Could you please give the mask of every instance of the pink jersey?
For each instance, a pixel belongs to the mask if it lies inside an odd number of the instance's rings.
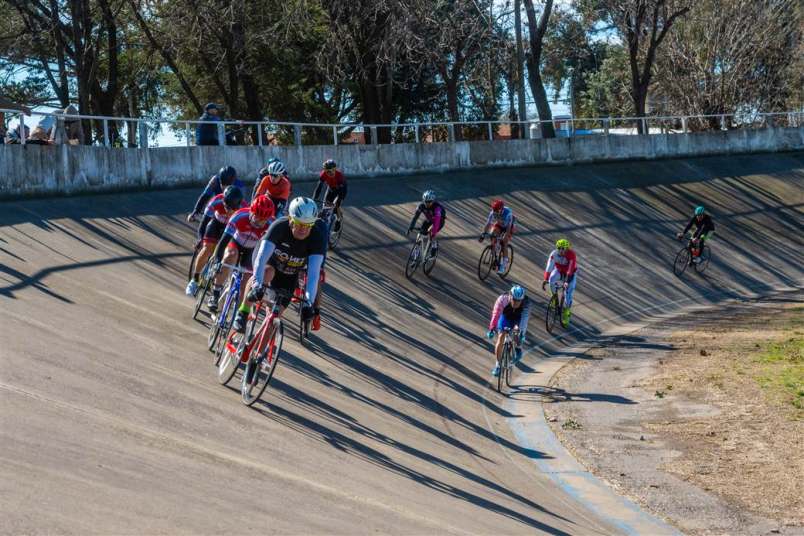
[[[566,250],[563,256],[558,253],[558,250],[553,250],[548,259],[544,274],[544,279],[546,282],[549,278],[553,268],[557,269],[560,274],[567,277],[567,280],[571,279],[574,275],[578,268],[576,255],[573,250]]]
[[[224,232],[232,237],[232,240],[242,247],[250,249],[254,248],[265,233],[273,220],[269,220],[264,227],[257,228],[252,225],[250,217],[250,209],[248,207],[239,209],[230,218]]]

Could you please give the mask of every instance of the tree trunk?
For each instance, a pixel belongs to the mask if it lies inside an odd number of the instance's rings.
[[[522,39],[521,4],[521,0],[515,0],[515,28],[516,50],[516,61],[515,80],[518,102],[518,115],[520,121],[527,121],[527,115],[525,91],[524,80],[525,76],[524,69],[524,51]],[[522,129],[526,132],[526,125],[521,125]]]
[[[552,0],[546,0],[543,12],[537,22],[533,4],[533,0],[524,0],[529,27],[530,52],[527,56],[528,78],[537,108],[540,121],[541,132],[543,138],[555,138],[555,131],[552,121],[552,115],[540,71],[540,64],[543,38],[546,30],[552,7]]]

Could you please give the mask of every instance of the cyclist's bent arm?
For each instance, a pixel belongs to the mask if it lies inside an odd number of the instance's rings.
[[[232,238],[232,234],[224,233],[218,243],[214,252],[214,256],[219,264],[222,260],[224,255],[225,250]]]
[[[546,282],[549,278],[552,271],[555,267],[555,263],[554,259],[555,251],[552,251],[549,256],[547,263],[544,274],[544,279]]]
[[[312,197],[314,201],[318,201],[318,199],[322,191],[324,184],[325,184],[323,180],[319,180],[319,181],[315,189]]]
[[[413,229],[421,213],[421,207],[417,207],[417,208],[411,221],[409,227],[409,229]]]
[[[313,304],[317,295],[319,278],[324,259],[324,255],[320,254],[313,254],[308,257],[306,296],[305,297],[309,304]]]
[[[203,239],[205,232],[206,227],[209,222],[211,219],[211,217],[205,214],[201,221],[197,230],[198,238],[199,241]]]
[[[682,235],[686,234],[692,227],[694,225],[695,221],[695,217],[693,216],[682,232]]]
[[[496,330],[497,325],[504,308],[508,302],[508,298],[507,294],[503,294],[496,300],[492,310],[492,314],[491,319],[489,323],[488,329],[491,331]]]
[[[193,210],[193,214],[200,214],[206,205],[209,200],[216,195],[217,178],[213,176],[208,183],[204,190],[199,197],[197,201]]]
[[[264,274],[267,263],[274,251],[276,247],[274,243],[268,240],[261,240],[259,247],[254,254],[253,261],[253,279],[254,277],[256,287],[261,287],[264,283]]]

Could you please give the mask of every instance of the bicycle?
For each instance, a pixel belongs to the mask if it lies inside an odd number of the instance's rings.
[[[503,349],[500,364],[500,373],[497,378],[497,391],[502,393],[503,378],[507,387],[511,388],[510,379],[514,363],[515,347],[516,349],[515,341],[519,339],[520,331],[518,327],[512,328],[505,327],[504,330],[505,336]]]
[[[425,274],[429,276],[435,264],[438,250],[432,250],[432,241],[428,232],[421,228],[417,228],[417,236],[412,247],[407,260],[405,270],[405,276],[410,279],[421,264]],[[425,242],[425,235],[426,237],[426,245]]]
[[[548,302],[545,321],[546,323],[546,329],[549,333],[553,332],[556,322],[560,320],[561,326],[566,329],[569,325],[564,323],[563,318],[563,313],[565,301],[565,296],[564,283],[566,279],[563,275],[559,280],[551,285],[551,296]]]
[[[492,242],[484,248],[478,262],[478,277],[482,282],[486,279],[493,268],[496,272],[502,259],[502,242],[496,234],[483,233],[483,238],[490,237]],[[508,258],[508,265],[505,272],[499,276],[504,279],[509,273],[513,264],[514,256],[514,251],[510,242],[507,246]]]
[[[692,265],[699,274],[704,272],[708,267],[711,257],[711,252],[709,246],[705,244],[703,249],[698,248],[699,239],[689,238],[687,243],[676,255],[674,262],[673,270],[675,275],[680,277],[684,272],[688,266]]]
[[[237,310],[240,295],[240,291],[244,274],[252,274],[251,270],[235,265],[224,264],[221,266],[232,270],[228,281],[221,296],[224,300],[223,307],[219,309],[219,313],[213,316],[213,321],[208,338],[208,349],[214,352],[215,358],[214,365],[217,366],[221,358],[223,347],[221,334],[226,334],[233,323]]]
[[[319,218],[323,220],[327,225],[328,233],[328,248],[334,250],[340,239],[343,229],[343,219],[338,219],[334,204],[324,202],[319,213]],[[335,227],[336,222],[340,222],[337,228],[337,231]]]
[[[218,381],[225,386],[233,377],[241,364],[246,365],[241,380],[241,397],[244,404],[251,406],[260,398],[271,379],[279,361],[284,337],[284,328],[281,317],[280,298],[291,296],[293,292],[265,290],[273,295],[270,312],[266,313],[265,301],[261,300],[254,305],[248,319],[248,325],[245,334],[231,333],[226,343],[221,360],[218,366]],[[258,330],[256,328],[261,314],[264,318]]]
[[[196,300],[192,319],[193,318],[195,320],[204,302],[204,299],[212,286],[214,285],[214,280],[218,273],[219,267],[214,255],[211,255],[199,276],[198,282],[199,286],[198,290],[196,293]]]

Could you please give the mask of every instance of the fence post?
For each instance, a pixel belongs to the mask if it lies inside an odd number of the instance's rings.
[[[332,128],[333,138],[333,145],[337,146],[338,144],[338,139],[337,126],[335,125],[334,124]]]
[[[644,133],[644,134],[648,135],[650,134],[649,130],[649,126],[645,117],[642,117],[640,120],[642,124],[642,129]]]
[[[21,145],[25,145],[26,143],[25,129],[24,116],[21,112],[19,115],[19,124],[18,126],[20,142]]]
[[[489,141],[493,141],[493,133],[492,124],[491,122],[487,122],[488,131],[488,135]]]
[[[681,117],[683,133],[686,134],[688,133],[687,119],[686,115]]]
[[[191,130],[190,123],[186,121],[185,125],[186,145],[187,147],[191,146]]]
[[[448,124],[448,128],[449,142],[454,144],[455,140],[455,131],[453,122]]]
[[[138,122],[139,140],[139,147],[144,149],[148,149],[148,129],[146,124],[143,120]]]
[[[605,135],[609,135],[611,117],[608,118],[603,120],[604,132]]]
[[[258,146],[262,147],[263,145],[263,124],[259,122],[256,126],[257,136],[258,142]]]
[[[725,116],[726,118],[725,114],[720,116],[720,122],[721,130],[728,130],[726,129]]]
[[[372,144],[376,145],[378,144],[377,133],[377,127],[373,125],[369,127],[371,140]]]
[[[222,146],[226,146],[225,130],[225,126],[226,126],[225,122],[216,122],[218,138],[218,144]]]
[[[419,132],[419,126],[417,121],[415,122],[414,123],[414,129],[415,143],[418,144],[420,143]]]
[[[108,119],[104,118],[102,121],[104,137],[104,144],[105,148],[110,146],[109,134],[108,123]]]

